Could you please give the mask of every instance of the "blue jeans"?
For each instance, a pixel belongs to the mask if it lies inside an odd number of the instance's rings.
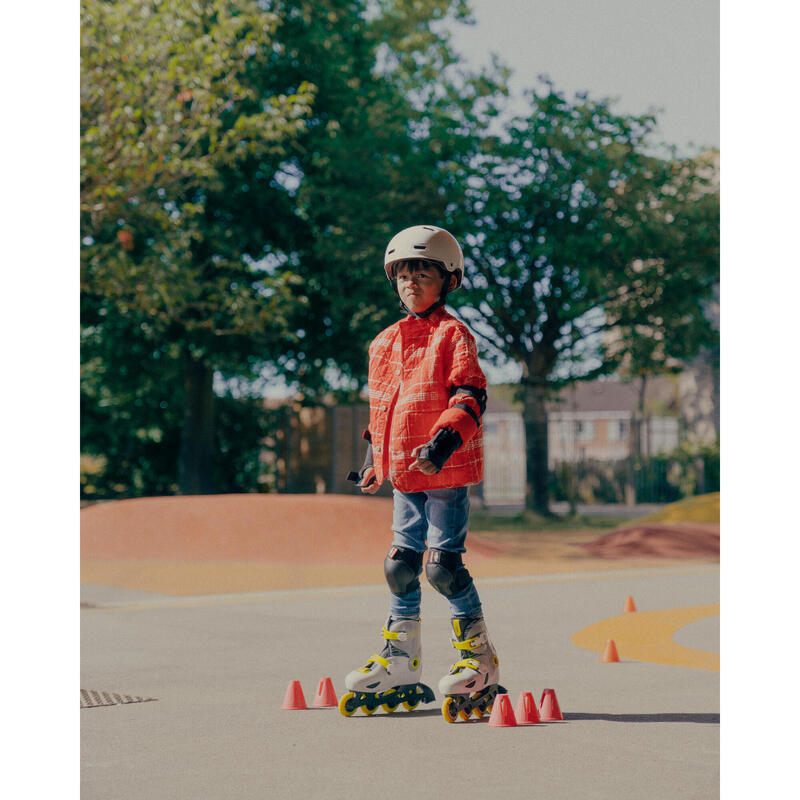
[[[422,492],[404,493],[394,489],[393,520],[393,545],[424,553],[427,546],[441,550],[460,553],[466,552],[465,544],[469,513],[468,487],[460,487]],[[452,616],[461,618],[478,616],[483,612],[475,584],[471,581],[469,586],[458,594],[448,598]],[[421,601],[421,587],[402,595],[390,593],[390,611],[393,616],[411,617],[419,614]]]

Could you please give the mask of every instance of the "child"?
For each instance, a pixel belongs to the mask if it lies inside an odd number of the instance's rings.
[[[446,696],[442,712],[447,721],[487,713],[498,690],[498,661],[486,630],[480,599],[470,574],[462,562],[469,514],[468,486],[482,481],[483,457],[480,419],[486,406],[486,379],[479,366],[474,339],[467,328],[444,309],[446,294],[461,286],[464,256],[452,234],[434,226],[416,226],[401,231],[390,242],[385,253],[385,272],[400,298],[405,317],[379,334],[369,348],[370,425],[363,437],[369,442],[366,459],[359,474],[351,473],[364,493],[374,494],[387,477],[394,489],[393,543],[383,565],[390,592],[390,616],[381,634],[386,645],[363,666],[347,675],[344,682],[351,693],[343,696],[339,709],[348,716],[361,706],[370,714],[380,705],[392,712],[402,701],[408,709],[434,698],[430,689],[420,682],[420,578],[425,547],[431,547],[425,570],[429,583],[449,600],[454,637],[451,641],[461,656],[439,683],[439,691]]]

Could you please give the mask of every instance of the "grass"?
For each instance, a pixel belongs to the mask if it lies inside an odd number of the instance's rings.
[[[522,511],[515,514],[497,514],[487,511],[477,510],[470,513],[470,529],[476,531],[495,532],[587,531],[594,530],[601,531],[613,529],[630,522],[630,517],[598,515],[556,515],[545,517],[530,511]]]
[[[488,511],[476,510],[470,514],[470,529],[475,531],[494,532],[528,532],[609,531],[621,527],[643,522],[719,522],[719,509],[720,497],[719,492],[688,498],[665,506],[656,513],[643,517],[632,519],[628,516],[594,515],[556,515],[545,517],[527,510],[512,514],[499,514]]]
[[[636,520],[636,522],[696,522],[719,523],[720,519],[720,493],[717,492],[688,498],[665,506],[654,514]]]

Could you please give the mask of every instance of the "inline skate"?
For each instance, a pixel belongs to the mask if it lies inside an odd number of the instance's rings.
[[[366,714],[371,715],[381,706],[386,713],[392,713],[401,705],[411,712],[422,702],[431,702],[435,699],[432,689],[420,682],[421,664],[420,619],[394,618],[390,617],[380,633],[385,642],[381,651],[370,657],[364,666],[349,673],[345,678],[345,685],[349,691],[340,698],[339,709],[344,716],[351,716],[360,708]]]
[[[499,674],[499,662],[494,648],[489,639],[483,617],[465,619],[455,618],[451,620],[454,636],[451,641],[462,657],[451,668],[449,673],[440,680],[438,690],[445,696],[442,707],[443,718],[452,724],[457,718],[468,720],[471,714],[480,718],[491,711],[493,702],[497,694],[507,692],[498,682]]]

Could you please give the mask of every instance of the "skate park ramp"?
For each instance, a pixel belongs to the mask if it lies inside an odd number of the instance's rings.
[[[97,503],[81,510],[81,582],[170,595],[197,595],[383,583],[383,561],[391,542],[392,502],[389,498],[336,495],[233,494],[229,495],[155,497]],[[590,532],[493,532],[469,531],[466,562],[475,578],[611,569],[618,567],[620,558],[630,567],[664,566],[692,560],[716,561],[719,553],[719,525],[698,523],[646,523],[600,537]]]
[[[382,582],[383,561],[391,541],[392,499],[321,495],[240,495],[186,496],[133,499],[98,504],[81,510],[81,581],[169,594],[205,594]],[[502,545],[476,540],[470,544],[473,560],[492,558],[502,552]]]
[[[649,556],[673,558],[690,557],[718,557],[720,550],[720,537],[719,524],[711,523],[643,523],[625,527],[580,546],[589,552],[602,558],[620,559],[630,556]]]

